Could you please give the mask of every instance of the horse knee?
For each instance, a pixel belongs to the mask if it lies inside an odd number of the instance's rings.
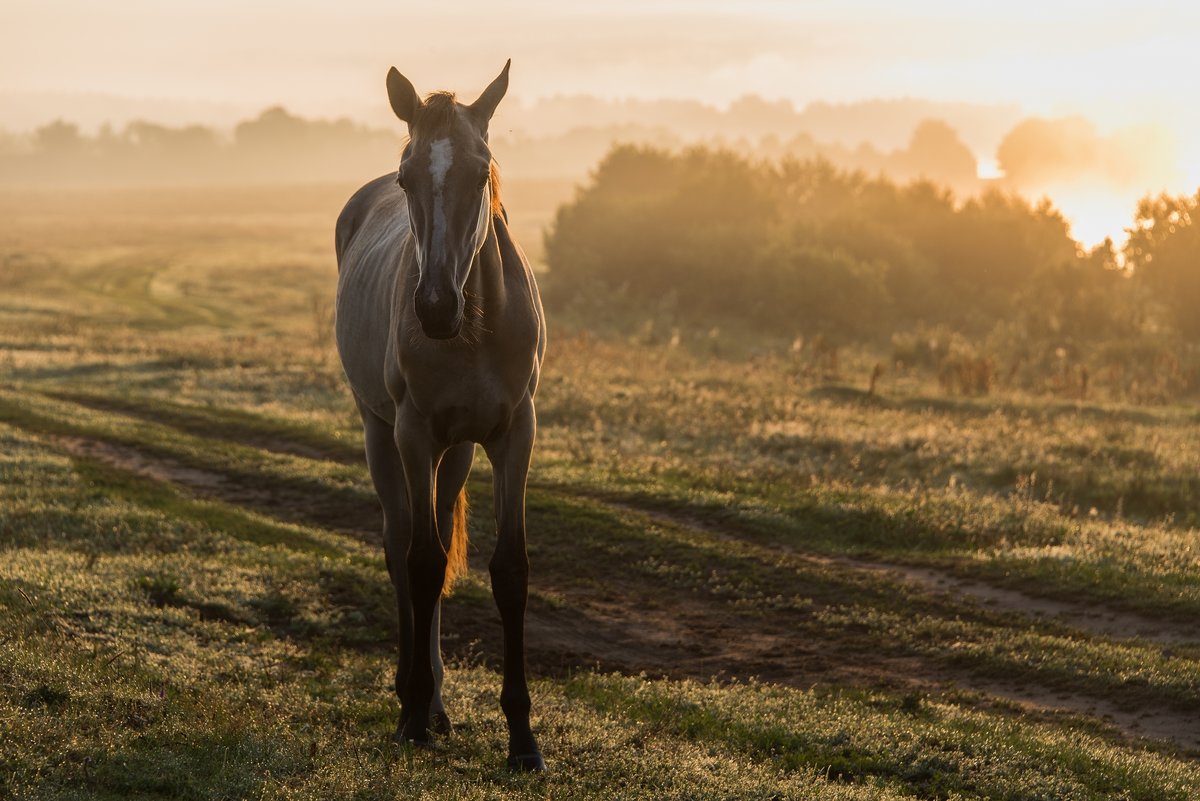
[[[407,580],[407,567],[408,559],[407,534],[396,525],[385,519],[382,535],[384,549],[385,563],[393,584],[399,587],[399,582]]]
[[[523,598],[527,595],[529,572],[529,564],[527,556],[521,554],[516,557],[494,557],[489,566],[489,572],[491,577],[493,593],[497,600],[501,601],[512,597]]]
[[[489,572],[494,581],[499,580],[510,582],[527,582],[529,574],[529,562],[527,554],[522,551],[502,551],[498,550],[493,556],[489,564]]]
[[[409,555],[408,566],[408,578],[415,599],[419,596],[422,600],[439,598],[445,579],[445,575],[448,562],[447,556],[442,548],[428,546],[418,548],[414,546]]]

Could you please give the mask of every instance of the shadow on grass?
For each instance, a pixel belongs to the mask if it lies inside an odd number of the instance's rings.
[[[216,408],[202,408],[156,399],[111,396],[79,392],[49,391],[44,393],[49,397],[78,404],[95,410],[120,413],[177,429],[197,436],[254,446],[267,451],[352,465],[366,464],[361,441],[347,442],[308,427],[239,410]]]
[[[113,433],[100,428],[42,414],[13,400],[0,398],[0,421],[37,434],[72,437],[115,444],[133,449],[140,454],[219,473],[223,487],[188,486],[197,496],[229,500],[239,506],[257,510],[280,520],[342,531],[354,531],[370,538],[381,530],[382,518],[377,499],[370,493],[348,486],[332,486],[319,480],[295,475],[283,476],[260,470],[248,469],[196,455]],[[71,454],[77,462],[91,462],[94,473],[121,468],[94,459],[87,460]]]

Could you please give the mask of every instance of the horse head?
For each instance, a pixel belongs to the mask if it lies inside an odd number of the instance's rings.
[[[419,275],[414,296],[414,310],[426,337],[448,340],[459,335],[464,317],[464,289],[472,264],[488,237],[490,220],[498,203],[496,178],[488,142],[488,124],[508,85],[509,63],[473,104],[459,104],[452,93],[438,92],[422,101],[411,83],[393,67],[386,76],[389,99],[396,116],[408,124],[409,139],[402,153],[397,179],[406,195]]]

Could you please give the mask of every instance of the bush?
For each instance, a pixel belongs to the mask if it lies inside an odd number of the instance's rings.
[[[617,146],[601,161],[587,186],[559,210],[546,239],[548,300],[585,327],[662,330],[723,328],[779,338],[892,347],[896,363],[929,369],[949,392],[985,394],[997,383],[1082,397],[1099,385],[1136,398],[1173,398],[1197,385],[1185,342],[1200,337],[1200,317],[1191,312],[1200,301],[1200,237],[1191,226],[1200,198],[1145,200],[1122,260],[1108,241],[1088,253],[1071,239],[1066,221],[1048,202],[1033,205],[1018,196],[992,191],[959,203],[951,192],[923,180],[905,185],[838,170],[823,161],[754,162],[729,151],[695,148],[678,153],[646,147]],[[1147,338],[1165,351],[1126,360],[1116,344]]]

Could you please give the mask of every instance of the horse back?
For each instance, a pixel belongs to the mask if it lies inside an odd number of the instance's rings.
[[[381,205],[389,205],[389,201],[405,207],[405,219],[407,214],[404,194],[395,183],[394,172],[379,177],[364,185],[354,193],[344,206],[337,219],[335,230],[335,251],[340,272],[345,254],[355,236],[371,217],[373,212]]]

